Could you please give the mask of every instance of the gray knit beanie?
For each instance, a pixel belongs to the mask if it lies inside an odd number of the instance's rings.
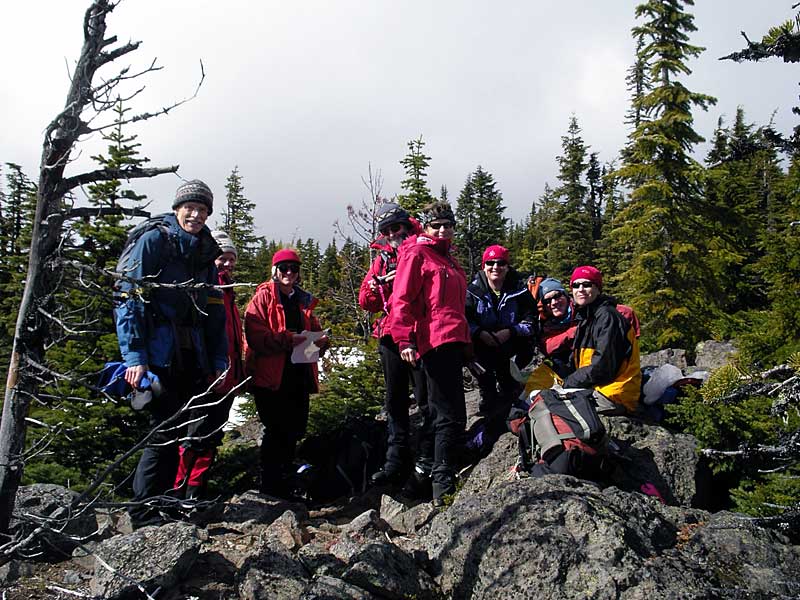
[[[208,209],[209,216],[213,213],[213,193],[205,183],[200,180],[189,180],[177,188],[172,208],[175,209],[185,202],[194,202],[205,205]]]
[[[221,230],[215,230],[210,233],[224,254],[225,252],[229,252],[234,254],[238,259],[238,253],[229,235],[225,232]]]

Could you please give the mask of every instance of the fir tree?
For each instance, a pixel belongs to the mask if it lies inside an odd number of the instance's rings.
[[[552,237],[548,245],[548,262],[550,266],[549,275],[565,279],[577,264],[588,264],[593,262],[593,250],[594,242],[592,218],[587,209],[589,201],[584,179],[588,165],[586,157],[587,148],[580,134],[581,130],[574,114],[570,119],[567,134],[562,137],[562,155],[557,158],[559,169],[558,178],[561,185],[553,191],[560,204],[556,213],[558,235]]]
[[[634,36],[643,37],[646,42],[639,54],[649,65],[653,88],[641,99],[641,106],[649,118],[641,122],[631,135],[630,151],[617,175],[633,188],[630,201],[623,210],[620,226],[614,230],[613,236],[619,245],[632,248],[632,262],[621,278],[623,298],[634,306],[642,319],[643,328],[658,347],[694,342],[706,336],[710,310],[707,299],[712,290],[702,245],[707,234],[708,214],[701,193],[702,167],[691,158],[691,149],[704,139],[693,129],[692,107],[705,108],[716,101],[713,97],[689,91],[676,77],[691,73],[685,62],[701,53],[703,49],[688,43],[688,33],[695,30],[692,16],[683,10],[683,5],[694,5],[691,0],[651,0],[636,7],[636,17],[646,21],[633,29]]]
[[[13,338],[20,298],[27,269],[28,257],[27,253],[30,246],[36,199],[36,186],[23,172],[21,166],[13,163],[6,163],[6,188],[2,195],[2,220],[0,220],[0,293],[0,357],[3,361],[3,365],[7,365]]]
[[[456,211],[456,241],[464,269],[469,275],[480,269],[483,250],[490,245],[504,243],[507,219],[503,215],[505,209],[501,193],[496,188],[496,183],[492,175],[479,166],[468,178],[458,200]]]
[[[258,239],[255,234],[253,213],[256,205],[245,197],[242,178],[236,165],[226,180],[226,202],[221,214],[222,220],[221,229],[229,235],[237,250],[236,278],[240,281],[251,282],[258,282],[261,268],[255,260]]]
[[[56,483],[81,489],[95,474],[102,463],[123,453],[145,433],[145,420],[141,414],[133,413],[127,405],[100,398],[85,385],[95,383],[96,375],[105,361],[118,356],[118,345],[112,314],[112,277],[94,273],[91,277],[92,285],[88,287],[66,283],[57,294],[57,316],[62,323],[81,322],[81,329],[51,347],[46,354],[47,365],[57,372],[70,374],[71,378],[60,383],[58,389],[45,389],[45,395],[70,398],[54,406],[34,406],[32,413],[38,423],[46,424],[30,429],[28,442],[31,447],[48,444],[49,452],[34,457],[26,464],[25,481]],[[134,212],[145,199],[118,179],[113,179],[87,185],[89,207],[98,211],[76,224],[71,246],[65,244],[65,252],[76,262],[113,270],[127,237],[122,211]],[[143,167],[149,160],[139,155],[139,144],[134,136],[125,135],[122,124],[128,111],[119,103],[115,106],[116,125],[102,138],[108,142],[107,153],[91,157],[101,168],[116,171]],[[114,483],[121,483],[128,473],[121,470],[114,475]],[[122,209],[110,214],[103,209]]]
[[[408,141],[408,154],[399,162],[405,169],[406,177],[401,183],[401,187],[406,193],[398,195],[397,199],[399,204],[413,216],[418,217],[422,208],[433,201],[431,193],[426,180],[427,176],[426,171],[431,157],[424,154],[423,150],[425,143],[420,135],[419,139]]]

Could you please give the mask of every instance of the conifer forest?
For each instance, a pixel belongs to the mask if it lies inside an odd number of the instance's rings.
[[[770,122],[753,122],[743,106],[732,116],[720,117],[713,131],[697,130],[695,115],[713,110],[717,99],[687,85],[692,61],[704,51],[703,31],[695,29],[692,0],[643,0],[636,7],[632,35],[636,49],[627,72],[626,143],[613,154],[595,152],[577,114],[565,113],[559,154],[553,162],[548,186],[530,193],[535,198],[523,219],[509,218],[503,197],[503,185],[484,164],[465,169],[460,187],[431,189],[426,172],[440,157],[429,151],[430,138],[411,127],[391,167],[405,174],[398,189],[384,189],[381,172],[371,167],[363,178],[367,199],[343,201],[332,241],[287,232],[281,240],[259,235],[259,202],[248,195],[248,183],[264,175],[231,165],[224,189],[214,189],[216,208],[208,224],[229,234],[238,249],[236,300],[242,312],[256,285],[268,279],[272,255],[283,246],[295,247],[302,260],[302,286],[320,300],[316,311],[324,327],[331,328],[334,351],[325,361],[321,391],[312,397],[308,436],[329,430],[349,418],[379,413],[385,392],[369,315],[358,307],[358,289],[375,254],[369,245],[379,234],[376,216],[383,202],[397,202],[413,216],[433,200],[449,201],[455,214],[457,255],[469,278],[481,269],[482,250],[495,243],[508,248],[517,272],[568,280],[575,265],[596,265],[604,274],[604,290],[635,310],[641,322],[641,354],[669,348],[692,352],[704,340],[732,341],[738,350],[733,363],[712,373],[708,382],[668,409],[664,426],[696,436],[708,460],[719,497],[719,507],[800,526],[800,229],[800,97],[774,99],[775,104],[793,106],[799,125],[785,132]],[[106,362],[120,360],[112,309],[116,265],[130,229],[153,211],[137,182],[177,171],[177,165],[151,166],[147,144],[136,128],[142,120],[157,122],[173,111],[192,111],[194,97],[203,95],[203,71],[195,95],[155,110],[117,92],[128,77],[146,78],[152,73],[126,71],[126,55],[141,52],[136,42],[108,42],[123,27],[113,19],[114,1],[97,0],[85,18],[83,54],[67,90],[54,85],[53,94],[67,101],[31,145],[44,148],[39,172],[28,172],[11,156],[0,156],[0,362],[4,399],[0,453],[0,530],[5,530],[18,485],[54,482],[82,493],[81,501],[119,502],[131,496],[131,474],[149,429],[143,415],[97,387],[98,375]],[[750,31],[723,61],[783,62],[787,79],[800,81],[800,12],[787,6],[786,20],[767,31]],[[252,484],[245,454],[229,448],[214,466],[215,490],[241,490]],[[102,137],[105,147],[87,171],[74,175],[67,166],[88,135]],[[255,409],[246,401],[239,410],[252,418]],[[364,357],[353,362],[335,361],[345,355]]]

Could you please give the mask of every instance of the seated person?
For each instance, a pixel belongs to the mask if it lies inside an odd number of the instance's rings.
[[[524,281],[509,264],[509,251],[498,244],[487,247],[482,256],[482,269],[467,288],[466,311],[477,362],[486,371],[477,377],[481,393],[480,411],[486,415],[490,423],[497,417],[501,426],[515,397],[519,392],[519,386],[510,373],[509,360],[520,352],[526,352],[533,342],[535,307]]]
[[[575,311],[571,297],[567,293],[562,284],[556,278],[546,278],[539,283],[537,298],[543,307],[540,316],[540,332],[537,346],[549,361],[554,371],[563,379],[574,369],[572,361],[572,347],[577,327],[575,320]]]
[[[565,378],[563,388],[594,388],[600,414],[628,414],[636,412],[639,405],[641,386],[641,376],[638,340],[634,326],[618,311],[616,301],[609,296],[602,294],[602,273],[593,266],[580,266],[573,271],[570,281],[576,312],[577,325],[573,358],[576,369]]]

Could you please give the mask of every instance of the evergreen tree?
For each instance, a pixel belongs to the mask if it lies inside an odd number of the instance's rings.
[[[256,205],[245,197],[242,178],[236,165],[226,180],[226,202],[221,214],[222,218],[221,229],[229,235],[237,250],[237,257],[236,276],[237,280],[247,282],[256,282],[261,281],[259,275],[262,268],[256,261],[255,257],[258,246],[258,239],[255,234],[253,213]]]
[[[414,217],[418,217],[422,208],[433,201],[431,193],[426,180],[427,175],[425,171],[429,165],[430,157],[424,154],[423,150],[425,143],[420,135],[419,139],[408,141],[408,154],[399,162],[405,169],[406,177],[401,183],[401,187],[406,193],[397,196],[398,203]]]
[[[113,459],[135,444],[146,432],[146,420],[141,414],[132,412],[129,407],[99,396],[85,386],[93,385],[104,362],[119,355],[115,328],[112,316],[112,277],[95,273],[83,275],[92,281],[90,287],[66,281],[57,294],[57,317],[69,330],[61,342],[48,349],[46,355],[47,365],[56,372],[69,374],[70,378],[59,383],[58,389],[44,389],[45,394],[55,398],[69,398],[55,405],[33,406],[32,413],[37,422],[45,425],[29,429],[29,447],[48,445],[51,452],[35,456],[26,464],[25,481],[56,483],[80,489],[90,481],[104,461]],[[64,251],[75,262],[113,270],[127,237],[122,210],[131,212],[140,206],[145,197],[128,188],[118,178],[87,185],[89,206],[98,211],[78,223]],[[136,136],[125,135],[122,125],[128,111],[119,102],[115,108],[116,125],[102,138],[108,142],[107,153],[91,157],[101,168],[116,171],[145,165],[149,159],[140,156]],[[112,481],[120,485],[128,473],[122,470],[114,474]]]
[[[721,121],[715,133],[712,147],[706,159],[709,166],[705,183],[705,193],[712,219],[718,225],[707,240],[709,263],[718,286],[728,292],[713,298],[722,316],[726,316],[750,308],[762,308],[767,298],[767,287],[755,267],[763,256],[762,241],[772,215],[780,213],[779,207],[773,206],[777,191],[782,184],[783,175],[780,169],[777,153],[764,137],[760,130],[755,132],[753,126],[745,122],[743,109],[738,108],[733,128],[723,129]]]
[[[716,101],[713,97],[689,91],[676,77],[691,72],[686,63],[690,58],[698,56],[704,49],[688,43],[688,33],[695,30],[692,15],[684,11],[684,4],[693,5],[692,0],[650,0],[636,7],[636,17],[646,21],[633,29],[634,36],[646,39],[639,56],[649,64],[653,87],[641,100],[641,106],[648,116],[631,134],[630,152],[617,175],[633,188],[630,201],[622,211],[621,224],[613,232],[616,243],[633,250],[631,265],[621,277],[622,297],[634,306],[641,318],[649,340],[659,347],[691,343],[706,336],[710,308],[707,299],[712,291],[703,245],[710,223],[701,192],[702,167],[691,158],[691,149],[704,139],[693,129],[692,107],[705,108]]]
[[[561,185],[553,191],[559,202],[555,217],[557,222],[557,235],[551,236],[548,246],[549,275],[563,279],[567,277],[575,265],[593,263],[593,224],[591,216],[587,209],[590,201],[584,179],[588,166],[586,157],[587,148],[580,134],[581,130],[574,114],[570,119],[567,134],[562,137],[562,155],[557,158],[559,169],[558,178]]]
[[[507,219],[503,215],[505,208],[502,197],[491,174],[479,166],[468,178],[458,200],[456,211],[457,228],[455,237],[463,267],[469,275],[480,269],[483,250],[490,245],[504,243]]]
[[[0,219],[0,293],[0,350],[0,359],[7,365],[12,344],[19,303],[27,267],[36,200],[36,186],[23,172],[21,166],[13,163],[6,163],[6,188],[2,195],[2,219]],[[5,377],[0,385],[4,388]]]

